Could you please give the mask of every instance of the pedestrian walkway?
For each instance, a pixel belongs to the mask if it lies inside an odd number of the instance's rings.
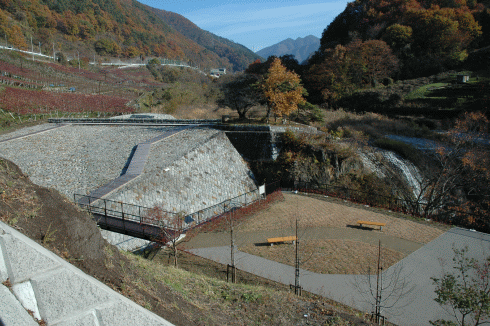
[[[469,247],[468,257],[473,257],[479,260],[483,260],[490,256],[490,235],[482,233],[459,228],[453,228],[411,254],[385,271],[382,276],[385,286],[396,279],[398,284],[403,286],[406,293],[395,303],[394,307],[382,309],[382,314],[397,325],[430,325],[430,321],[434,321],[441,318],[453,320],[450,314],[434,301],[435,297],[435,287],[430,277],[440,277],[443,271],[452,272],[453,246],[460,249],[465,246]],[[373,311],[374,298],[367,293],[360,292],[368,290],[368,278],[364,275],[334,275],[313,273],[305,270],[300,270],[300,283],[303,290],[329,298],[368,313]],[[238,269],[287,285],[294,284],[294,278],[295,272],[293,267],[238,251],[235,255],[235,264]],[[220,247],[196,248],[187,250],[192,254],[224,264],[230,264],[230,246],[221,246]],[[383,294],[385,299],[394,293],[388,290]],[[372,285],[376,286],[376,280],[372,279]],[[391,304],[386,302],[386,307]]]
[[[144,326],[151,325],[168,326],[172,324],[121,295],[102,283],[78,269],[27,237],[0,221],[0,281],[4,284],[0,284],[0,325],[9,326],[32,326],[39,325],[35,319],[44,321],[48,325],[127,325]],[[32,313],[33,317],[29,314],[28,310]]]

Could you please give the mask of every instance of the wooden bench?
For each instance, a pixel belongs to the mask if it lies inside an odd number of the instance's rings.
[[[272,247],[274,243],[283,243],[291,241],[294,244],[297,239],[297,237],[295,236],[288,236],[286,237],[282,237],[268,238],[267,241]]]
[[[364,224],[365,225],[379,226],[380,231],[382,231],[383,226],[387,225],[386,224],[386,223],[375,222],[365,221],[357,221],[357,225],[358,223],[362,228]]]

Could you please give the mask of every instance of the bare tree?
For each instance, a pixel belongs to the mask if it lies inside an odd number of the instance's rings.
[[[372,304],[373,309],[372,316],[375,322],[379,323],[384,319],[383,312],[399,309],[409,304],[410,295],[415,287],[415,285],[411,284],[410,275],[406,275],[403,271],[403,266],[398,264],[384,271],[382,257],[381,242],[379,242],[377,262],[377,266],[376,271],[373,271],[371,265],[368,266],[366,273],[353,281],[353,286],[364,299],[368,303]]]
[[[155,205],[154,207],[148,210],[142,220],[142,222],[151,225],[160,227],[159,233],[155,236],[153,240],[162,246],[169,246],[174,259],[174,266],[178,268],[178,250],[177,246],[185,231],[184,224],[185,226],[184,219],[185,214],[183,212],[177,213],[171,213],[164,210],[159,205]]]

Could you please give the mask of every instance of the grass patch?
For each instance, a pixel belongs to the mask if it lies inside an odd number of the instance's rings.
[[[300,255],[301,267],[312,272],[324,274],[365,274],[369,268],[376,270],[377,246],[350,240],[316,240],[303,240],[300,244]],[[268,246],[256,246],[251,244],[241,249],[241,250],[250,254],[259,256],[288,265],[294,266],[294,260],[295,256],[294,251],[295,245],[283,244],[270,247]],[[386,248],[382,248],[383,268],[387,268],[405,257],[402,253],[392,250]]]
[[[120,252],[130,260],[131,264],[140,269],[144,270],[147,277],[151,277],[158,281],[168,285],[175,291],[181,294],[187,299],[197,304],[201,301],[197,298],[201,295],[205,295],[211,299],[221,301],[232,301],[255,302],[265,297],[269,297],[272,290],[259,286],[253,286],[241,284],[231,284],[217,279],[195,274],[187,271],[169,266],[163,266],[130,253]]]
[[[435,83],[426,85],[423,86],[418,88],[406,95],[405,100],[410,100],[425,99],[429,97],[428,95],[435,89],[445,87],[449,85],[449,83]]]

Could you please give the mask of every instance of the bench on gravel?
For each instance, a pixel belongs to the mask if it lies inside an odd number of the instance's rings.
[[[285,237],[282,237],[268,238],[267,241],[272,247],[274,243],[281,243],[290,242],[290,241],[294,244],[297,239],[297,237],[295,236],[289,236]]]
[[[375,222],[365,221],[360,221],[360,220],[356,222],[361,226],[359,227],[363,227],[363,225],[379,226],[379,230],[382,231],[383,226],[387,225],[386,224],[386,223]]]

